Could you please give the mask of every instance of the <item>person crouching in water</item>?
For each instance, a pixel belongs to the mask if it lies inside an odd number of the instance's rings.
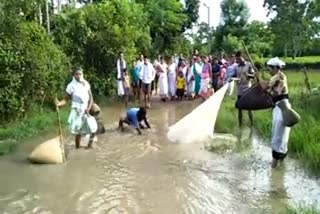
[[[75,145],[77,149],[80,148],[80,144],[81,136],[84,135],[90,134],[90,139],[88,144],[88,148],[92,148],[93,140],[95,137],[95,133],[92,133],[86,119],[86,115],[89,115],[89,112],[93,103],[92,93],[91,92],[90,85],[83,77],[83,73],[82,69],[78,68],[73,70],[73,79],[68,85],[66,89],[66,94],[65,98],[60,102],[57,98],[55,101],[56,106],[59,107],[64,106],[70,98],[72,102],[71,105],[71,111],[69,115],[68,122],[69,128],[72,134],[75,135]]]
[[[286,64],[278,58],[271,58],[267,63],[268,68],[272,76],[269,82],[264,82],[266,81],[260,83],[262,88],[268,91],[272,97],[273,101],[275,105],[272,112],[272,138],[271,142],[272,146],[272,155],[273,159],[272,163],[272,167],[277,167],[279,162],[284,160],[287,154],[288,148],[288,144],[290,131],[290,127],[286,127],[283,123],[284,119],[283,120],[283,115],[281,109],[276,105],[281,101],[287,102],[290,107],[288,92],[288,88],[286,75],[280,69]]]
[[[96,135],[105,133],[105,131],[106,131],[102,120],[101,111],[100,107],[95,103],[93,103],[89,113],[96,119],[98,127],[97,130]],[[96,137],[95,139],[97,139]]]
[[[147,113],[146,108],[142,107],[138,108],[130,108],[127,112],[126,117],[122,118],[120,118],[119,123],[119,129],[120,127],[121,131],[124,131],[124,127],[123,124],[125,123],[129,125],[130,125],[136,129],[139,135],[141,135],[142,134],[141,129],[145,129],[146,128],[150,129],[151,127],[148,121],[147,117]],[[144,121],[144,125],[140,122]]]
[[[182,71],[179,71],[177,79],[177,96],[179,100],[182,100],[184,96],[185,88],[185,80],[184,75]]]

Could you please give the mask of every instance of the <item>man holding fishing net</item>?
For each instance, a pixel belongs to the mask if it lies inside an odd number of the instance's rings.
[[[254,78],[254,72],[255,74],[253,67],[251,63],[246,61],[243,57],[241,51],[239,51],[235,54],[237,66],[235,67],[234,74],[231,76],[233,77],[237,84],[237,95],[238,100],[240,99],[242,95],[244,95],[246,91],[250,88],[252,83],[251,83]],[[242,109],[238,108],[238,116],[239,126],[241,129],[242,125],[243,117],[242,113]],[[248,114],[251,126],[253,126],[253,119],[252,112],[248,110]]]

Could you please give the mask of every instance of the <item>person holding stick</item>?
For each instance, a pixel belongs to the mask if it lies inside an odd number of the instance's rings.
[[[243,94],[251,87],[251,83],[254,78],[254,72],[255,74],[253,67],[251,63],[246,61],[243,57],[241,51],[239,51],[235,54],[237,65],[235,68],[235,72],[232,77],[236,78],[237,88],[237,95],[238,93],[237,99],[240,99]],[[242,113],[242,109],[238,109],[238,118],[239,126],[241,129],[242,125],[243,117]],[[248,111],[249,121],[250,119],[250,125],[253,126],[253,116],[251,111]]]
[[[75,137],[75,145],[77,149],[80,148],[80,144],[81,136],[84,135],[90,134],[90,139],[88,144],[88,148],[92,148],[92,145],[95,138],[95,131],[93,134],[90,128],[90,124],[88,124],[88,119],[90,110],[93,104],[93,99],[91,91],[90,85],[83,77],[83,71],[79,68],[75,68],[72,73],[73,79],[68,85],[66,89],[66,93],[65,98],[61,101],[55,98],[55,105],[58,107],[64,106],[67,102],[67,100],[72,100],[71,107],[71,111],[69,115],[68,122],[69,127],[70,131]],[[96,123],[95,118],[94,121]]]

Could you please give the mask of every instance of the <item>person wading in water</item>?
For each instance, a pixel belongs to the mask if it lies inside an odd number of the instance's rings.
[[[66,89],[66,95],[64,100],[60,101],[56,99],[55,102],[56,106],[59,107],[64,106],[70,98],[72,102],[71,107],[71,111],[69,115],[68,122],[69,128],[72,134],[75,135],[75,144],[77,149],[80,148],[81,135],[91,134],[90,139],[88,144],[88,148],[92,148],[93,140],[95,137],[95,133],[91,133],[88,126],[85,125],[86,121],[85,116],[90,114],[89,113],[93,103],[93,99],[89,83],[83,78],[83,71],[79,68],[73,69],[73,79],[68,85]]]
[[[254,70],[251,64],[244,59],[241,52],[239,51],[238,51],[235,56],[236,56],[236,60],[237,64],[234,71],[233,77],[237,78],[236,83],[237,81],[237,89],[238,97],[236,98],[240,99],[243,94],[251,87],[251,82],[254,77]],[[242,109],[238,109],[238,116],[239,126],[241,129],[242,125],[243,117],[242,113]],[[253,119],[252,112],[248,110],[248,114],[251,126],[253,126]]]
[[[275,104],[272,113],[272,138],[271,142],[272,148],[272,155],[273,159],[272,163],[272,167],[277,167],[279,162],[284,160],[287,155],[290,130],[290,127],[286,127],[283,123],[284,119],[283,120],[283,115],[281,109],[276,105],[280,102],[286,102],[288,106],[290,106],[288,92],[289,92],[288,87],[286,75],[280,69],[285,66],[284,62],[277,58],[271,58],[267,63],[268,68],[272,76],[269,82],[261,82],[260,84],[262,88],[269,92],[272,97],[273,103]]]

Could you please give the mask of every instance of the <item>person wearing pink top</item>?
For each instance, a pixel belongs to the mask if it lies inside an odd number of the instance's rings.
[[[212,76],[212,70],[211,65],[208,60],[208,57],[204,56],[203,59],[203,64],[201,76],[201,85],[200,96],[205,100],[210,96],[210,92],[211,92],[210,88],[211,88],[210,84]]]
[[[225,79],[227,70],[227,62],[223,63],[221,61],[220,65],[221,63],[220,68],[220,76],[218,84],[219,86],[217,87],[221,88],[225,83]]]

